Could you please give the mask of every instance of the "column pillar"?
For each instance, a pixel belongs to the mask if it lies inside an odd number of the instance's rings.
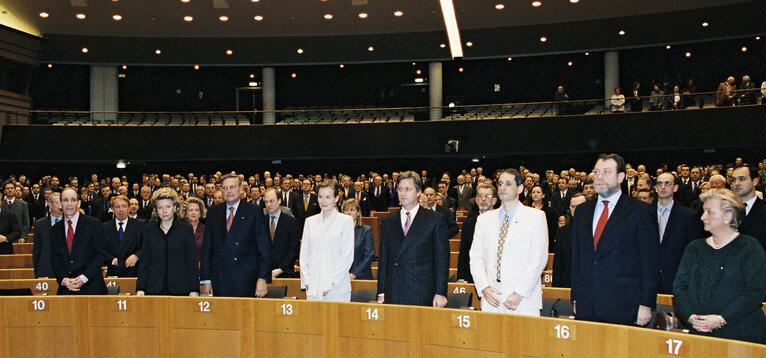
[[[607,106],[611,103],[609,100],[614,92],[614,88],[619,87],[619,55],[617,51],[607,51],[604,55],[604,98],[607,99],[605,102]]]
[[[275,71],[273,67],[264,67],[262,70],[262,90],[263,110],[265,111],[263,115],[263,124],[275,124],[276,116],[274,112],[275,108]]]
[[[117,117],[116,113],[119,109],[118,71],[117,66],[102,66],[94,65],[90,67],[90,110],[97,113],[93,113],[91,117],[93,120],[100,121],[108,120],[112,121],[116,121]],[[110,113],[102,113],[104,112],[112,112]]]
[[[443,92],[442,62],[431,62],[429,65],[429,96],[430,116],[430,120],[439,120],[442,118]]]

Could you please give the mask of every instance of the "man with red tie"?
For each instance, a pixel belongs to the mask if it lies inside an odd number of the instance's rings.
[[[78,195],[74,189],[67,187],[61,193],[61,202],[64,218],[51,228],[51,263],[54,273],[59,284],[57,295],[86,295],[107,294],[107,289],[104,282],[101,268],[104,260],[103,255],[105,238],[102,224],[99,219],[89,216],[80,214],[78,210],[80,202]]]
[[[625,177],[625,162],[618,154],[603,154],[598,157],[594,170],[594,186],[598,197],[580,205],[575,213],[572,232],[572,285],[571,296],[575,306],[577,319],[602,322],[644,326],[650,321],[652,307],[656,307],[656,294],[659,283],[658,277],[659,237],[657,220],[650,206],[621,192],[620,186]]]

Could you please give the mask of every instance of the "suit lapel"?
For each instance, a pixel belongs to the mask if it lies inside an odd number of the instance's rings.
[[[426,220],[427,220],[426,215],[422,212],[429,209],[419,208],[418,213],[415,217],[412,222],[409,230],[406,235],[404,235],[402,226],[400,224],[399,228],[404,236],[403,241],[396,256],[398,258],[405,251],[408,246],[412,244],[415,239],[416,238],[420,237],[420,232],[425,228]],[[400,219],[397,223],[401,223]]]
[[[72,253],[76,253],[81,243],[80,243],[83,239],[83,234],[87,229],[87,224],[81,215],[76,226],[74,235],[73,240],[72,249]]]
[[[612,245],[613,240],[609,233],[619,226],[623,219],[628,213],[628,197],[623,194],[618,200],[617,204],[615,205],[614,212],[610,215],[599,240],[599,246],[597,246],[603,250],[596,250],[600,252]]]
[[[234,213],[234,218],[231,226],[227,234],[227,240],[229,235],[235,236],[241,229],[245,220],[247,209],[245,206],[246,205],[244,201],[240,201],[240,204],[237,209]]]
[[[677,209],[677,203],[674,203],[673,207],[671,211],[668,215],[664,233],[661,238],[661,244],[665,244],[665,236],[670,236],[674,228],[675,230],[675,223],[679,214],[679,209]],[[655,216],[657,215],[657,210],[654,210]],[[658,222],[659,224],[659,219]]]

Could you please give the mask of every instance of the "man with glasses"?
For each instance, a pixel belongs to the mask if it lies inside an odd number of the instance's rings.
[[[497,196],[495,188],[491,185],[485,183],[477,184],[476,192],[477,194],[475,198],[477,210],[470,212],[467,218],[463,221],[458,260],[458,265],[457,278],[465,280],[466,282],[473,283],[473,276],[471,275],[469,261],[469,253],[473,240],[475,227],[478,216],[491,210],[497,201]]]
[[[665,294],[672,294],[673,282],[682,256],[686,246],[689,242],[704,237],[701,220],[693,210],[674,202],[674,194],[679,190],[679,184],[672,173],[666,172],[658,176],[655,186],[658,200],[653,206],[657,218],[660,243],[659,278],[660,283],[658,293]]]

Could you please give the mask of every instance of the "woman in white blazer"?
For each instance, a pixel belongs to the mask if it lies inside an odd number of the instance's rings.
[[[521,204],[518,200],[518,191],[523,190],[519,173],[513,168],[501,173],[498,183],[498,196],[502,202],[501,208],[486,212],[479,216],[475,227],[474,238],[469,254],[471,271],[478,294],[481,298],[481,311],[539,316],[542,306],[542,297],[541,274],[547,262],[548,254],[548,238],[546,217],[544,212]],[[499,281],[497,275],[497,255],[502,223],[506,216],[510,217],[502,255]]]
[[[351,290],[350,280],[348,272],[353,262],[354,252],[354,221],[350,216],[339,213],[336,209],[337,198],[337,181],[330,179],[322,182],[317,188],[318,200],[321,212],[306,219],[303,232],[300,254],[300,267],[301,287],[306,288],[307,300],[338,301],[350,302]]]

